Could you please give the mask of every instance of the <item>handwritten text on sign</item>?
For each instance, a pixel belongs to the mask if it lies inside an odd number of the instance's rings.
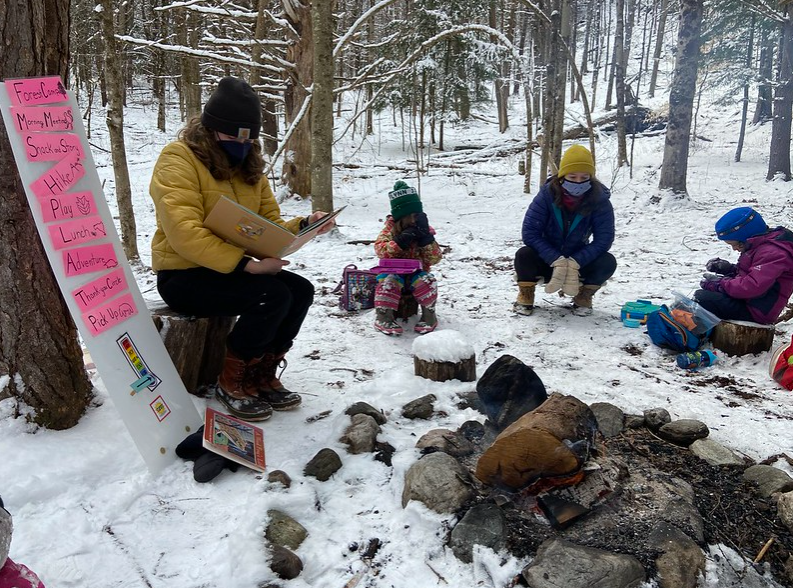
[[[113,244],[103,244],[70,249],[63,251],[63,264],[66,276],[68,277],[100,271],[117,267],[118,261]]]
[[[10,110],[16,130],[20,132],[63,131],[70,131],[74,130],[74,115],[70,106],[45,106],[41,107],[11,107]]]
[[[48,226],[49,233],[55,250],[78,245],[106,237],[107,233],[101,217],[97,216],[89,217]]]
[[[88,191],[66,193],[45,198],[39,199],[40,204],[43,217],[45,223],[62,220],[68,220],[93,215],[98,212],[92,193]]]
[[[12,104],[19,105],[26,105],[49,104],[67,101],[68,97],[66,90],[59,76],[48,77],[10,80],[5,80],[5,85]]]
[[[38,198],[44,198],[56,194],[60,194],[68,190],[76,184],[85,174],[85,169],[78,154],[73,154],[63,159],[30,185],[31,188]]]
[[[83,312],[104,303],[127,289],[127,281],[123,269],[117,269],[72,291],[72,295],[80,309]]]
[[[76,134],[70,133],[26,133],[21,136],[25,147],[26,156],[29,161],[57,161],[71,154],[77,154],[80,158],[84,158],[84,154],[80,139]]]
[[[137,310],[132,295],[129,293],[113,300],[107,304],[87,312],[83,313],[82,317],[85,324],[93,335],[97,335],[137,314]]]

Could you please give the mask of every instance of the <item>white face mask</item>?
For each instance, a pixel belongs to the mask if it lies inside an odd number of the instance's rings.
[[[4,508],[0,507],[0,568],[2,568],[6,561],[9,553],[10,546],[13,529],[13,524],[11,516]]]
[[[587,192],[591,187],[591,180],[586,180],[582,182],[575,182],[565,179],[561,184],[565,191],[571,196],[577,197],[581,196]]]

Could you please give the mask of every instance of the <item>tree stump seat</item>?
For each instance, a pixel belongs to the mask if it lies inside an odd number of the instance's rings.
[[[741,356],[749,354],[756,354],[768,351],[772,348],[775,330],[774,325],[765,325],[753,322],[723,320],[715,326],[711,335],[711,341],[714,347],[729,355]]]
[[[201,318],[183,315],[175,312],[162,303],[149,306],[149,310],[153,321],[174,364],[188,392],[200,396],[206,396],[208,387],[215,384],[223,366],[226,336],[234,325],[236,317],[213,317]]]

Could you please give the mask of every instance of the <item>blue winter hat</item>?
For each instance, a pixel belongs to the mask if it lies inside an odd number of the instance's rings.
[[[740,207],[731,210],[724,215],[716,222],[715,229],[718,239],[726,241],[735,241],[744,242],[750,238],[768,231],[768,227],[760,214],[751,207]]]

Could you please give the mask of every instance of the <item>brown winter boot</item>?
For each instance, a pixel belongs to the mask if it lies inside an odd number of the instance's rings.
[[[232,415],[248,421],[262,421],[268,419],[272,414],[272,408],[270,404],[256,396],[256,389],[251,386],[252,371],[259,360],[255,359],[247,362],[237,357],[231,352],[227,350],[222,371],[218,379],[217,398],[229,411]]]
[[[594,294],[599,290],[600,286],[598,285],[582,285],[579,290],[578,294],[573,299],[573,313],[579,316],[587,316],[592,314],[593,298]]]
[[[284,352],[279,354],[265,353],[253,370],[252,383],[257,391],[257,396],[271,405],[274,410],[289,410],[298,407],[302,401],[301,396],[285,388],[276,374],[278,367],[282,365],[281,374],[286,369],[287,363]]]
[[[519,291],[517,299],[513,305],[513,310],[515,313],[528,316],[532,314],[534,309],[535,292],[536,282],[518,282]]]

